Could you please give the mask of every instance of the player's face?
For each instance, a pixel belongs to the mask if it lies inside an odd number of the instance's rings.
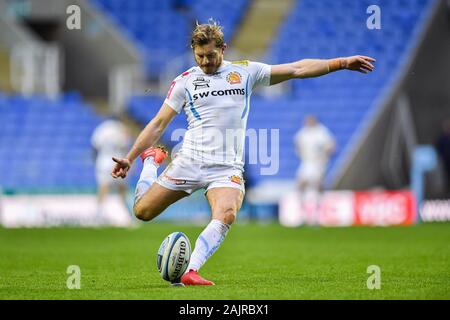
[[[225,47],[221,48],[217,48],[213,42],[202,46],[194,46],[194,57],[196,62],[205,74],[211,74],[217,71],[222,63],[223,59],[223,55]]]
[[[312,127],[316,125],[318,121],[317,120],[314,116],[307,116],[305,119],[305,126]]]

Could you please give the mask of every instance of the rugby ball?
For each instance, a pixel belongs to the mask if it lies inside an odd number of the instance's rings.
[[[157,268],[163,279],[171,282],[175,280],[179,280],[186,270],[189,263],[191,252],[190,242],[187,236],[181,232],[173,232],[165,238],[160,247],[157,254]]]

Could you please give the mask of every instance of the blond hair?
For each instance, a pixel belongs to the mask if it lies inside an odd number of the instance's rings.
[[[214,21],[213,19],[209,19],[207,24],[196,24],[196,28],[193,30],[191,40],[191,48],[193,49],[197,46],[201,46],[214,42],[217,48],[221,48],[225,43],[224,39],[224,35],[222,31],[222,27],[220,26],[218,22]]]

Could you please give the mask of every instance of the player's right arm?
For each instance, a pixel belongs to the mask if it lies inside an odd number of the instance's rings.
[[[112,177],[116,178],[120,177],[125,178],[129,169],[134,161],[142,152],[156,143],[171,121],[178,113],[166,103],[164,103],[158,113],[146,126],[141,132],[137,138],[133,146],[126,156],[127,157],[121,159],[113,157],[114,162],[116,163],[111,173]]]
[[[157,115],[151,120],[139,135],[130,151],[125,158],[121,159],[113,158],[116,163],[111,174],[114,178],[125,178],[129,169],[136,158],[144,151],[155,144],[175,116],[180,113],[185,103],[185,76],[189,74],[189,72],[185,72],[174,80],[171,85],[165,100]]]

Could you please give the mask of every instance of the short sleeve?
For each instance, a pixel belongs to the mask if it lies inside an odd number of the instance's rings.
[[[335,143],[335,139],[334,136],[328,128],[322,125],[321,127],[322,129],[322,138],[324,142],[327,146],[331,146]]]
[[[182,78],[176,78],[172,83],[167,94],[166,98],[164,102],[165,103],[171,107],[172,109],[178,113],[180,113],[182,109],[185,104],[185,97],[184,82]]]
[[[99,149],[101,147],[102,141],[103,124],[103,123],[96,127],[91,137],[91,144],[95,149]]]
[[[271,66],[267,64],[258,62],[255,62],[249,61],[248,66],[248,70],[250,73],[253,81],[252,85],[254,86],[259,85],[269,86],[270,84]]]
[[[294,137],[294,143],[297,149],[301,148],[303,136],[304,134],[304,133],[301,129],[297,131]]]

